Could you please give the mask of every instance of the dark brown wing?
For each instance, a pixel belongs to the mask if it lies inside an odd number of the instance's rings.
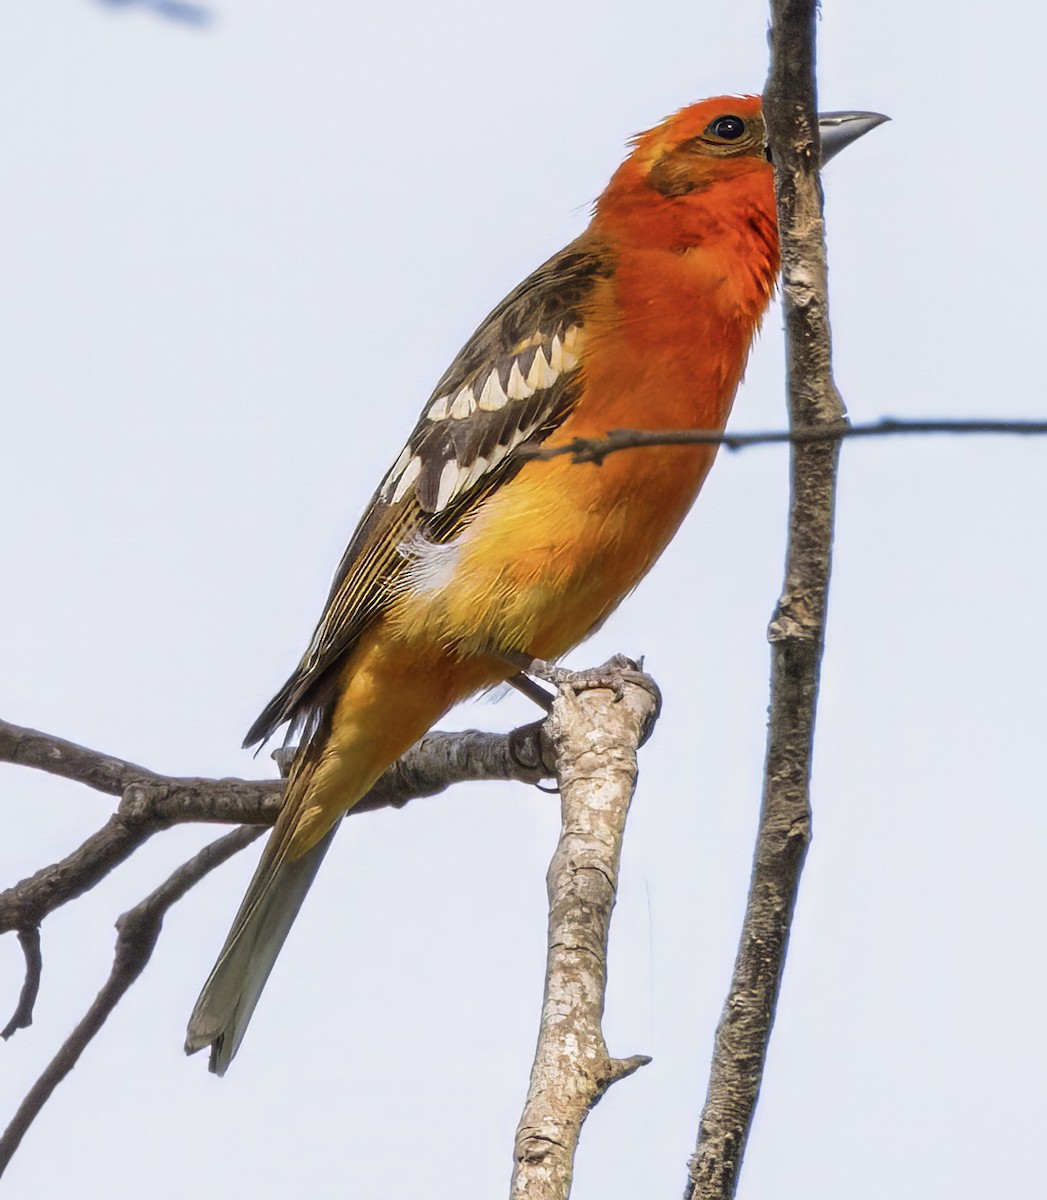
[[[265,741],[285,721],[310,739],[327,710],[340,666],[368,623],[389,604],[409,559],[403,548],[419,535],[434,543],[449,541],[491,492],[504,484],[524,465],[518,449],[541,442],[564,420],[578,397],[585,334],[584,319],[587,298],[596,282],[612,271],[609,251],[582,238],[552,258],[515,289],[480,325],[437,385],[409,439],[371,501],[340,564],[324,614],[296,671],[251,727],[244,745]]]

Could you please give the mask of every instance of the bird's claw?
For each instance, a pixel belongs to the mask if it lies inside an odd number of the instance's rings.
[[[626,682],[636,684],[651,694],[655,702],[655,717],[659,716],[662,705],[662,698],[660,690],[652,678],[643,671],[643,660],[634,661],[621,654],[617,654],[602,665],[577,671],[566,670],[540,659],[534,659],[525,667],[526,674],[556,686],[569,688],[575,693],[591,689],[606,689],[613,692],[615,703],[623,699]]]

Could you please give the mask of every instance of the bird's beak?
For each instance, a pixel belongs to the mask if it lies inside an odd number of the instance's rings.
[[[819,128],[821,144],[821,167],[848,145],[874,128],[889,120],[887,116],[878,113],[853,111],[854,112],[831,112],[819,114]]]

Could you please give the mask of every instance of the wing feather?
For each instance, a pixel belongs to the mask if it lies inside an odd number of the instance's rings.
[[[492,491],[506,483],[523,465],[519,447],[541,442],[564,421],[577,399],[584,353],[586,302],[597,282],[611,273],[613,263],[605,246],[580,239],[544,264],[499,304],[477,329],[434,389],[409,439],[368,506],[337,571],[327,605],[301,663],[249,730],[245,746],[264,741],[285,721],[309,737],[319,728],[331,703],[341,665],[367,625],[387,607],[410,560],[402,549],[419,536],[438,544],[452,539]]]

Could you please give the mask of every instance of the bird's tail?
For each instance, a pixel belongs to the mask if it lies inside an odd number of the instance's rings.
[[[300,749],[292,764],[281,812],[219,958],[197,1002],[189,1024],[186,1045],[188,1053],[211,1046],[210,1069],[223,1075],[237,1050],[262,989],[343,814],[362,798],[387,766],[408,749],[457,700],[512,673],[512,666],[480,656],[464,660],[439,647],[388,634],[385,624],[377,621],[361,640],[343,669],[338,698]]]
[[[199,997],[189,1021],[185,1046],[187,1054],[211,1046],[209,1070],[222,1076],[237,1051],[262,990],[308,890],[341,822],[337,821],[317,843],[293,859],[287,852],[291,822],[279,819],[269,839],[221,953]],[[287,800],[298,784],[309,782],[292,774]],[[298,805],[285,801],[282,816],[288,817]]]

